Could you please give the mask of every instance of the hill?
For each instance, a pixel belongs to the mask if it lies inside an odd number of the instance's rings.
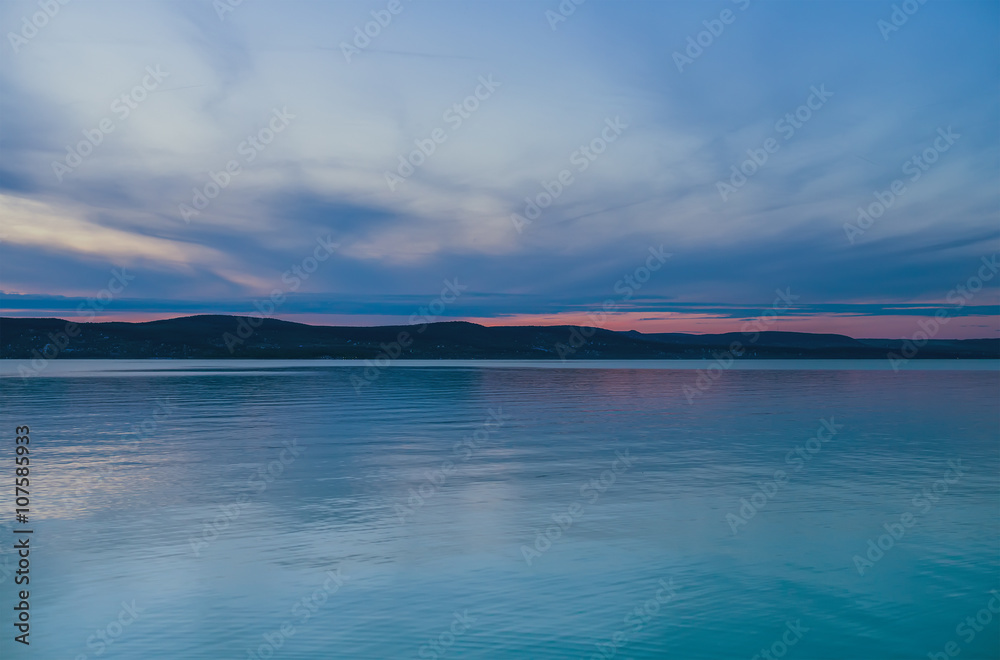
[[[888,351],[901,352],[902,340],[860,340],[841,335],[786,332],[761,332],[756,338],[743,332],[708,335],[625,332],[575,326],[524,326],[488,327],[466,322],[440,322],[417,326],[383,326],[375,327],[315,326],[272,319],[211,315],[202,315],[141,323],[113,322],[72,324],[56,318],[0,318],[0,359],[28,359],[57,351],[60,358],[251,358],[304,359],[309,358],[374,359],[386,356],[407,359],[705,359],[727,350],[735,342],[741,342],[747,358],[855,358],[884,359]],[[968,340],[931,340],[917,352],[916,358],[1000,358],[1000,339],[972,339]]]

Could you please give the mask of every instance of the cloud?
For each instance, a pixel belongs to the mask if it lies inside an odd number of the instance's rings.
[[[690,67],[679,73],[670,55],[719,13],[698,3],[586,3],[553,31],[544,15],[553,3],[411,3],[348,63],[339,47],[372,17],[364,3],[244,3],[220,19],[210,4],[145,0],[132,3],[70,3],[16,55],[8,48],[0,77],[0,110],[4,117],[0,179],[4,219],[5,288],[43,296],[85,292],[115,264],[127,264],[139,274],[132,295],[144,295],[151,313],[177,305],[208,310],[265,293],[326,234],[342,245],[301,292],[329,299],[327,310],[368,315],[396,311],[392,296],[423,297],[447,277],[465,278],[486,298],[468,314],[560,313],[608,296],[619,278],[637,268],[648,247],[663,245],[676,257],[643,291],[651,313],[682,303],[757,307],[778,287],[790,286],[815,305],[936,302],[997,246],[999,65],[984,54],[998,45],[993,2],[932,3],[887,43],[875,27],[878,12],[865,3],[754,2]],[[931,145],[939,128],[951,126],[962,135],[868,230],[851,245],[843,226],[903,174],[903,163]],[[726,201],[717,186],[770,137],[781,147]],[[115,129],[60,181],[52,166],[107,117]],[[775,126],[820,84],[835,94],[787,139]],[[510,220],[566,170],[574,179],[520,234]],[[447,137],[393,191],[385,179],[437,129]],[[241,168],[188,223],[179,211],[233,161]],[[112,105],[141,84],[149,66],[170,74],[123,118]],[[572,159],[617,118],[628,128],[583,167]],[[475,94],[483,75],[500,84],[456,125],[447,114]],[[274,111],[284,109],[295,117],[260,150],[244,151],[248,140],[262,138]],[[27,4],[5,3],[0,18],[16,26]],[[990,283],[979,300],[997,300],[997,283]]]

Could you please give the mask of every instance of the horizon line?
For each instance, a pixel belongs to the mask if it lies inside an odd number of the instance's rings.
[[[11,320],[20,320],[25,321],[36,320],[57,321],[76,325],[91,324],[124,323],[134,325],[208,317],[219,317],[235,319],[259,318],[263,321],[270,321],[322,328],[349,328],[366,329],[408,327],[449,323],[463,323],[485,328],[522,328],[541,327],[592,328],[620,334],[633,333],[644,335],[671,335],[714,336],[748,334],[755,334],[747,331],[705,332],[643,332],[635,329],[623,330],[616,330],[599,326],[561,323],[512,325],[487,325],[463,319],[437,319],[423,323],[414,323],[375,325],[333,325],[293,321],[271,316],[264,316],[212,313],[190,314],[142,321],[102,320],[90,320],[78,321],[60,317],[42,316],[38,317],[0,316],[0,322]],[[815,332],[760,329],[759,334],[783,334],[845,337],[858,341],[907,339],[886,337],[857,337],[843,333],[829,332]],[[1000,337],[943,338],[929,337],[929,340],[946,341],[965,341],[998,340]]]

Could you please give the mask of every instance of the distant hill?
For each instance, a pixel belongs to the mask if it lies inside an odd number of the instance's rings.
[[[865,346],[862,342],[844,335],[830,334],[821,334],[775,331],[762,331],[751,344],[758,347],[804,348],[808,349],[825,348],[857,348]],[[747,345],[755,333],[746,333],[734,332],[719,334],[697,335],[681,333],[641,333],[629,330],[626,334],[668,344],[689,345],[728,345],[736,340]]]
[[[854,358],[884,359],[889,351],[901,353],[903,340],[860,340],[841,335],[786,332],[761,332],[754,342],[751,334],[733,333],[709,335],[621,332],[575,326],[528,326],[488,327],[466,322],[441,322],[418,326],[342,327],[309,325],[270,319],[212,315],[203,315],[142,323],[111,322],[78,324],[76,336],[64,340],[67,321],[53,318],[0,318],[0,359],[28,359],[57,351],[60,358],[253,358],[296,359],[314,358],[375,359],[381,356],[420,359],[710,359],[737,341],[744,345],[746,358]],[[914,358],[1000,358],[1000,339],[974,339],[966,340],[931,340],[917,352]]]

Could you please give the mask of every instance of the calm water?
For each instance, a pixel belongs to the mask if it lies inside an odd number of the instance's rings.
[[[1000,658],[1000,602],[989,591],[1000,588],[1000,383],[996,363],[923,363],[897,374],[879,362],[758,362],[725,372],[689,403],[684,395],[706,363],[616,363],[557,365],[441,362],[387,369],[357,393],[351,382],[363,367],[325,362],[54,361],[39,376],[22,382],[12,362],[3,363],[0,480],[11,483],[15,425],[31,426],[31,647],[13,643],[13,495],[6,485],[0,502],[0,656],[46,659],[121,658],[753,658],[762,648],[791,659],[926,658],[954,642],[962,658]]]

